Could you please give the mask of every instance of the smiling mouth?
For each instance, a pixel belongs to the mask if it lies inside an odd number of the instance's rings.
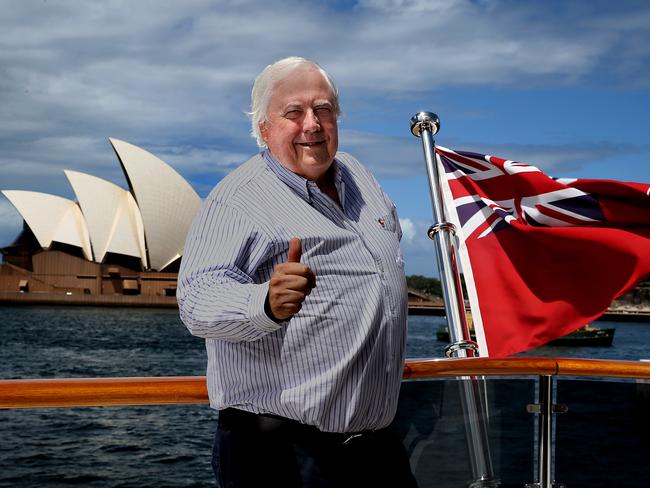
[[[325,143],[325,141],[316,141],[312,142],[299,142],[295,144],[305,147],[311,147],[321,145]]]

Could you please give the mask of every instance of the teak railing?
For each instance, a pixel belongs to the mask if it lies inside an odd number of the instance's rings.
[[[0,381],[0,408],[27,408],[93,406],[162,405],[169,404],[204,404],[209,402],[204,376],[188,377],[88,378],[18,379]],[[403,379],[416,379],[473,376],[580,376],[611,378],[629,378],[650,380],[650,363],[641,362],[531,357],[516,357],[500,359],[480,358],[434,359],[412,359],[405,363]]]

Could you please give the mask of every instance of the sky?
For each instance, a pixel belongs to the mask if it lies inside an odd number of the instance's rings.
[[[0,189],[39,191],[75,199],[63,172],[67,168],[91,174],[128,187],[108,140],[112,136],[142,147],[174,167],[203,198],[224,175],[259,151],[249,129],[250,92],[254,78],[267,65],[285,56],[297,55],[316,60],[330,73],[339,88],[342,110],[339,149],[349,152],[369,167],[397,206],[404,234],[402,244],[407,274],[437,275],[433,246],[425,234],[433,219],[421,143],[409,130],[410,117],[421,109],[437,113],[442,123],[435,142],[449,148],[486,153],[535,165],[551,176],[599,178],[650,183],[650,1],[463,0],[255,1],[159,0],[145,1],[109,0],[96,2],[5,0],[0,11]],[[0,247],[10,244],[20,232],[23,220],[7,200],[0,195]]]

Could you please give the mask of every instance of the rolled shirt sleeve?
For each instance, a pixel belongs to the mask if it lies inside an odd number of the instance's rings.
[[[269,258],[270,252],[274,247],[271,240],[244,215],[216,200],[208,199],[195,219],[187,239],[180,271],[177,297],[182,320],[193,335],[208,339],[219,339],[229,341],[254,341],[283,326],[265,315],[264,305],[268,291],[268,281],[256,282],[257,272]]]

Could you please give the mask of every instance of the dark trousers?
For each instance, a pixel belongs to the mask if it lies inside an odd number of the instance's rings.
[[[214,445],[212,465],[221,488],[348,488],[378,487],[417,488],[417,484],[411,472],[408,457],[400,440],[387,430],[348,434],[328,433],[292,420],[268,415],[258,415],[231,408],[219,411],[219,422]]]

